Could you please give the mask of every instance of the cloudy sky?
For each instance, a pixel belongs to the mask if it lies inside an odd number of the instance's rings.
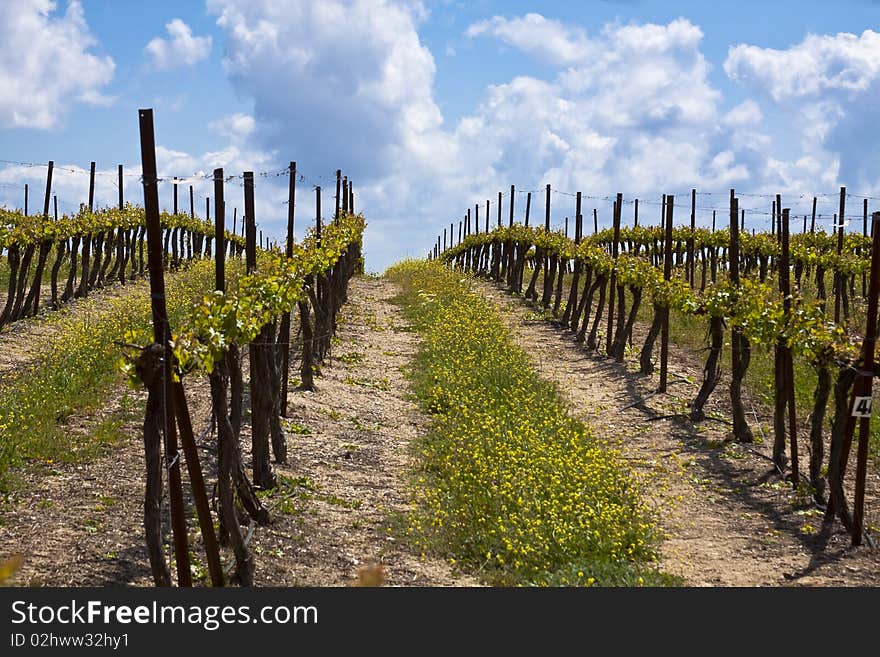
[[[861,196],[880,197],[880,140],[875,129],[880,87],[880,4],[869,0],[728,2],[595,1],[582,3],[425,0],[235,0],[123,2],[112,0],[0,0],[0,204],[22,207],[24,182],[31,185],[29,209],[41,208],[46,167],[21,165],[55,160],[59,211],[73,211],[87,198],[89,161],[98,162],[97,204],[116,202],[115,165],[126,166],[125,197],[141,202],[137,108],[154,107],[160,175],[187,177],[223,166],[227,174],[280,171],[295,159],[305,179],[298,183],[297,236],[314,217],[314,185],[324,186],[324,208],[332,207],[334,169],[341,168],[353,179],[357,205],[370,221],[366,242],[368,269],[379,271],[397,258],[424,253],[443,226],[459,220],[467,208],[490,199],[493,222],[499,190],[507,218],[510,184],[516,185],[515,213],[521,221],[527,192],[552,184],[552,222],[557,226],[574,213],[573,192],[583,191],[588,214],[596,206],[601,224],[610,218],[609,196],[620,191],[627,201],[640,198],[640,214],[653,220],[661,193],[677,194],[677,219],[687,221],[686,196],[698,189],[698,222],[709,223],[713,208],[723,217],[728,189],[738,189],[752,226],[769,226],[770,194],[782,193],[784,205],[802,214],[817,194],[823,223],[835,211],[840,184],[851,193],[847,214],[860,214]],[[257,177],[257,220],[264,232],[280,239],[286,219],[287,180],[283,177]],[[243,206],[240,180],[232,180],[226,192],[229,205]],[[203,215],[208,182],[195,182],[196,208]],[[162,203],[171,206],[171,184],[161,186]],[[533,211],[542,216],[543,190],[533,200]]]

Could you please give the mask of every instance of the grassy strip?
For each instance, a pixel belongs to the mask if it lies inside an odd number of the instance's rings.
[[[400,302],[423,338],[423,346],[411,373],[417,396],[435,418],[432,429],[417,447],[423,468],[415,488],[418,504],[409,526],[421,545],[453,559],[497,585],[655,585],[675,583],[653,567],[659,535],[633,474],[628,472],[615,452],[595,439],[584,425],[568,415],[567,407],[554,386],[538,377],[526,354],[513,344],[496,307],[477,293],[467,279],[434,263],[409,261],[391,268],[387,276],[403,285]]]
[[[115,386],[123,385],[124,377],[119,367],[120,349],[114,341],[145,343],[151,340],[151,314],[148,282],[142,281],[132,286],[119,296],[111,297],[94,296],[79,301],[69,310],[46,315],[45,322],[53,325],[49,338],[35,338],[42,342],[33,352],[42,354],[0,387],[0,490],[7,491],[15,484],[12,469],[29,459],[48,461],[70,461],[88,456],[94,434],[79,439],[70,435],[63,423],[73,413],[88,415],[105,404],[108,392]],[[214,261],[195,261],[186,269],[167,277],[167,302],[170,321],[173,327],[214,282]]]

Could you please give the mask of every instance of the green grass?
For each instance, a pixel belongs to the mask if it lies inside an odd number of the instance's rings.
[[[420,354],[408,373],[423,407],[435,415],[430,432],[416,446],[421,465],[413,487],[417,509],[408,519],[409,536],[427,551],[436,552],[497,585],[586,585],[629,586],[675,584],[677,580],[655,570],[656,551],[660,536],[640,489],[641,483],[611,448],[599,442],[584,424],[573,418],[555,386],[539,378],[526,354],[514,344],[495,306],[477,293],[467,278],[433,263],[409,261],[391,269],[387,275],[405,290],[398,300],[422,338]]]
[[[63,311],[51,314],[42,320],[51,325],[51,338],[39,338],[33,352],[39,356],[0,385],[0,490],[9,490],[14,484],[12,470],[29,460],[48,461],[72,461],[97,455],[103,445],[112,444],[118,439],[119,417],[112,417],[90,422],[92,415],[106,404],[110,390],[126,386],[119,365],[121,350],[114,342],[127,340],[145,344],[150,340],[151,317],[148,285],[142,281],[120,296],[105,298],[97,295],[78,301],[72,312]],[[169,317],[173,327],[190,310],[192,300],[202,295],[213,282],[214,270],[212,261],[198,261],[188,268],[167,277],[167,298]],[[90,425],[88,432],[71,432],[66,422],[73,415]],[[134,413],[130,398],[123,397],[123,407]]]

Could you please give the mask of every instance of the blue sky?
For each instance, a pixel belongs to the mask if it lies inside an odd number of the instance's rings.
[[[531,2],[373,0],[307,2],[271,0],[158,1],[141,3],[106,0],[8,0],[0,3],[0,89],[0,203],[20,208],[24,182],[32,186],[30,208],[40,207],[45,169],[7,163],[55,161],[60,168],[55,188],[63,212],[86,200],[89,161],[99,163],[98,203],[110,203],[117,197],[112,173],[120,162],[134,175],[126,181],[126,197],[140,202],[137,108],[154,107],[161,174],[185,177],[224,166],[228,173],[276,171],[295,159],[307,180],[299,183],[298,226],[313,219],[313,184],[325,186],[324,207],[332,207],[332,172],[339,166],[353,178],[358,206],[370,221],[366,243],[368,269],[379,270],[400,257],[423,254],[441,227],[461,218],[466,208],[492,198],[492,216],[498,191],[539,189],[548,182],[561,192],[583,191],[604,224],[610,213],[606,196],[621,191],[628,201],[638,196],[648,217],[662,192],[684,196],[697,187],[700,223],[710,222],[712,208],[722,211],[730,186],[743,192],[751,226],[767,224],[771,194],[780,193],[795,213],[806,211],[813,194],[820,194],[820,213],[827,218],[836,208],[835,191],[844,183],[852,194],[846,214],[860,212],[861,195],[880,197],[880,152],[872,109],[880,98],[880,4],[866,0],[835,2]],[[281,238],[286,214],[286,181],[282,177],[257,179],[257,220],[266,233]],[[571,196],[554,194],[552,211],[556,226],[575,211]],[[196,182],[197,210],[203,213],[208,184]],[[238,199],[242,189],[232,180],[226,198]],[[519,219],[526,198],[518,192],[515,203]],[[161,191],[163,204],[171,204],[171,185]]]

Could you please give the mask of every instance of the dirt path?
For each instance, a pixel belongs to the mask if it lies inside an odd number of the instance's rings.
[[[411,463],[408,446],[428,422],[410,399],[401,368],[415,352],[418,342],[396,306],[389,303],[398,290],[383,279],[355,278],[333,348],[333,364],[324,368],[316,393],[289,392],[288,465],[276,467],[282,486],[265,500],[276,520],[269,526],[256,529],[253,538],[258,586],[333,586],[353,583],[366,565],[366,577],[380,571],[369,564],[381,564],[382,578],[389,585],[435,586],[476,585],[477,581],[454,572],[444,561],[421,556],[399,540],[392,523],[409,508],[406,490]],[[20,491],[0,504],[0,559],[11,554],[23,554],[25,562],[13,578],[13,584],[90,586],[151,584],[142,526],[143,460],[141,433],[144,393],[108,400],[107,412],[119,416],[103,456],[81,464],[33,464],[23,471]],[[190,377],[185,381],[195,432],[207,426],[209,414],[206,381]],[[205,450],[202,461],[208,481],[215,480],[211,451]],[[248,459],[250,436],[244,427],[242,449]],[[89,428],[74,417],[70,421],[72,430]],[[209,435],[204,441],[209,448],[213,440]],[[196,526],[192,512],[189,527]]]
[[[601,437],[619,445],[623,454],[648,480],[647,488],[667,538],[662,549],[660,569],[679,575],[691,586],[880,585],[880,551],[867,548],[850,549],[848,536],[837,523],[830,532],[822,528],[822,511],[796,498],[790,487],[770,470],[771,464],[763,457],[769,445],[746,446],[724,442],[727,426],[712,420],[696,426],[682,416],[659,420],[651,418],[683,412],[696,393],[703,363],[671,345],[669,393],[636,404],[657,388],[657,378],[640,376],[632,357],[622,365],[588,352],[568,334],[539,317],[530,306],[484,282],[481,289],[496,302],[509,323],[515,340],[532,356],[542,376],[557,383],[576,414],[588,422]],[[707,413],[725,411],[723,381],[706,407]],[[877,524],[878,499],[867,500]]]
[[[406,481],[412,464],[408,444],[426,428],[427,419],[408,398],[408,386],[401,371],[415,353],[418,341],[397,307],[389,302],[398,292],[396,286],[382,279],[362,278],[354,280],[339,332],[339,343],[333,347],[333,367],[325,367],[316,393],[291,393],[289,420],[310,433],[299,435],[288,433],[289,466],[276,468],[279,474],[306,482],[306,505],[295,503],[293,515],[279,515],[275,524],[256,539],[257,550],[262,550],[257,575],[260,584],[336,586],[353,582],[364,564],[381,563],[388,584],[412,586],[476,585],[476,580],[456,574],[444,561],[418,555],[395,538],[388,519],[409,509]],[[266,559],[266,554],[292,541],[294,546],[282,557]]]

